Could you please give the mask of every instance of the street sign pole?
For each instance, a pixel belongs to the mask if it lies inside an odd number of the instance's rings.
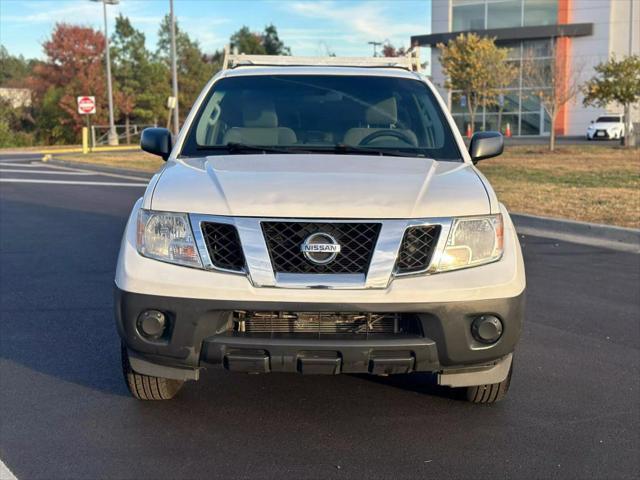
[[[95,96],[77,96],[77,102],[78,114],[85,116],[86,127],[82,127],[82,150],[84,154],[89,153],[90,146],[89,139],[89,133],[92,129],[91,128],[90,115],[95,114],[96,112]],[[90,145],[95,146],[95,139]]]
[[[85,115],[86,121],[87,141],[87,150],[88,150],[93,147],[89,140],[90,140],[89,133],[91,132],[91,128],[90,115]]]

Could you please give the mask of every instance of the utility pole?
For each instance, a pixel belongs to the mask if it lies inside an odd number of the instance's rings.
[[[175,99],[175,107],[173,110],[173,125],[174,135],[178,136],[179,130],[179,113],[178,90],[177,67],[177,58],[175,24],[175,17],[174,13],[173,0],[170,0],[171,49],[171,62],[173,95]]]
[[[377,47],[382,45],[382,42],[370,41],[369,40],[368,44],[373,46],[373,57],[377,57]]]
[[[106,53],[105,57],[107,81],[109,115],[109,121],[108,144],[111,145],[118,145],[118,138],[115,126],[114,118],[113,97],[110,56],[109,39],[107,25],[107,13],[106,4],[115,5],[119,3],[119,0],[91,0],[94,1],[101,1],[103,5],[104,28],[105,44]]]

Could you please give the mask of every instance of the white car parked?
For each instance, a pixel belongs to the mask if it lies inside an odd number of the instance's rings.
[[[623,115],[613,114],[610,115],[600,116],[588,126],[586,137],[588,140],[601,139],[619,139],[625,137],[625,124]]]
[[[173,397],[186,380],[197,380],[201,368],[219,365],[231,371],[255,373],[292,372],[311,374],[367,373],[381,375],[432,372],[440,385],[459,388],[472,403],[492,403],[505,397],[511,377],[513,353],[521,333],[524,313],[525,272],[520,245],[510,216],[475,163],[503,152],[503,136],[496,132],[475,133],[468,150],[441,98],[426,78],[411,70],[381,63],[345,67],[344,59],[332,58],[319,65],[303,65],[309,58],[239,56],[245,63],[222,71],[208,84],[194,106],[174,144],[168,129],[150,128],[142,133],[141,148],[168,161],[134,206],[123,237],[116,273],[116,321],[121,339],[124,376],[133,397],[157,401]]]

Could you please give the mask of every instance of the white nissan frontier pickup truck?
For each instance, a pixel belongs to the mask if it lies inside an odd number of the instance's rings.
[[[525,274],[519,241],[510,216],[474,163],[503,153],[503,139],[499,132],[478,132],[472,137],[468,149],[438,93],[424,76],[401,66],[381,63],[354,66],[338,58],[316,65],[301,58],[249,57],[220,72],[203,89],[176,139],[163,127],[144,130],[140,147],[167,160],[132,209],[121,245],[115,281],[116,324],[122,341],[122,370],[132,396],[142,400],[171,399],[188,380],[197,380],[202,368],[221,366],[232,372],[325,374],[358,373],[382,375],[430,372],[424,379],[456,390],[473,403],[492,403],[505,397],[513,370],[513,354],[523,326]]]

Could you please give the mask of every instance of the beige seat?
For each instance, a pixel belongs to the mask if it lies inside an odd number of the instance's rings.
[[[278,127],[278,118],[273,103],[267,100],[261,99],[247,99],[243,104],[243,109],[242,113],[243,127],[233,127],[225,133],[223,140],[223,144],[232,143],[239,143],[251,145],[269,146],[270,145],[289,145],[297,142],[297,138],[295,133],[292,129],[284,127]]]
[[[346,132],[343,140],[345,144],[357,146],[366,137],[378,131],[393,130],[401,133],[408,137],[412,142],[414,146],[417,146],[417,136],[410,130],[397,128],[398,119],[397,104],[395,97],[390,97],[370,106],[366,111],[365,118],[366,127],[351,128]]]

